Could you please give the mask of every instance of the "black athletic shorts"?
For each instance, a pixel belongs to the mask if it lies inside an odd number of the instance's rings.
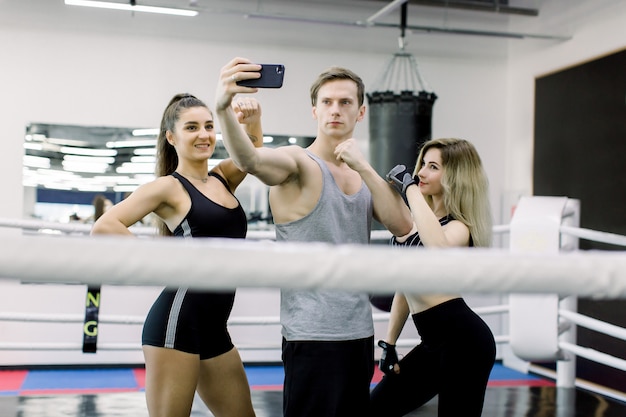
[[[193,354],[199,354],[201,359],[206,359],[218,356],[229,351],[234,347],[227,329],[227,322],[234,302],[235,292],[218,292],[192,291],[185,288],[166,288],[161,293],[151,308],[145,321],[142,336],[142,344],[147,345],[170,348]]]

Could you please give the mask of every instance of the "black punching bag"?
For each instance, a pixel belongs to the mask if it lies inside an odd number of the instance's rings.
[[[433,92],[420,91],[417,95],[410,91],[402,91],[398,94],[391,91],[369,93],[367,94],[369,105],[370,161],[375,170],[383,177],[397,164],[405,164],[411,171],[415,168],[416,161],[421,145],[431,138],[432,107],[437,97]],[[394,294],[370,294],[371,304],[382,311],[390,312]],[[375,227],[382,227],[382,225],[375,225]]]
[[[437,96],[432,92],[421,91],[416,94],[412,91],[402,91],[398,94],[391,91],[367,93],[369,107],[370,161],[375,170],[383,177],[397,164],[404,164],[411,170],[415,167],[416,159],[422,144],[431,138],[432,114],[432,109]]]

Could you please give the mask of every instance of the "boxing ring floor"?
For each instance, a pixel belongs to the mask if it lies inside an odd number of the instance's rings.
[[[27,370],[0,370],[0,416],[5,417],[129,417],[148,417],[143,390],[144,374],[143,368],[43,368]],[[626,404],[578,389],[570,388],[557,388],[552,380],[530,374],[521,373],[497,363],[491,374],[485,400],[483,416],[488,417],[614,417],[626,415]],[[278,365],[247,365],[246,370],[251,387],[253,403],[258,417],[280,417],[282,413],[282,367]],[[407,416],[437,417],[437,398]],[[209,417],[213,416],[197,398],[192,409],[191,417]],[[377,369],[372,386],[383,376]]]

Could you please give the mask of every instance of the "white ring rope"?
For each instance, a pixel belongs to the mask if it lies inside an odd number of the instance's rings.
[[[74,223],[66,223],[50,222],[35,220],[31,220],[4,218],[0,218],[0,227],[17,228],[28,231],[32,231],[44,234],[49,234],[56,232],[68,234],[85,235],[89,235],[92,227],[92,224]],[[271,230],[249,230],[247,234],[247,239],[258,240],[275,240],[275,233],[273,229]],[[154,227],[144,226],[132,226],[128,229],[135,235],[140,236],[149,236],[158,237],[157,231]],[[371,233],[371,239],[380,241],[387,240],[391,237],[391,233],[387,230],[373,230]]]
[[[73,323],[84,323],[84,315],[74,314],[48,314],[0,312],[0,321],[16,322]],[[228,325],[280,325],[279,316],[239,316],[237,317],[231,317],[228,321]],[[114,324],[143,325],[145,317],[138,316],[100,315],[98,320],[100,324]],[[481,315],[496,314],[508,312],[509,309],[507,305],[499,305],[497,306],[486,306],[472,308],[476,313]],[[385,322],[389,319],[390,313],[374,313],[372,316],[374,322]]]
[[[72,234],[78,234],[87,235],[90,233],[92,224],[48,222],[35,220],[31,220],[0,218],[0,227],[18,228],[31,231],[55,231]],[[588,240],[622,246],[626,247],[626,237],[612,233],[596,231],[588,229],[566,226],[562,225],[560,228],[561,233]],[[274,240],[275,234],[273,230],[249,230],[248,237],[255,240],[267,239],[268,240]],[[155,228],[143,226],[132,226],[130,229],[133,234],[140,236],[156,236],[156,232]],[[373,230],[371,236],[373,240],[385,240],[390,238],[391,234],[386,230]],[[510,232],[510,225],[494,225],[493,232],[497,234],[502,234]]]
[[[87,235],[91,232],[92,224],[76,223],[68,223],[50,222],[34,220],[13,219],[7,218],[0,218],[0,227],[18,228],[25,230],[41,232],[50,231],[56,231],[71,234],[76,234]],[[151,227],[141,226],[132,226],[128,229],[135,235],[156,235],[156,229]]]
[[[585,358],[626,372],[626,360],[621,359],[593,349],[579,346],[568,342],[560,342],[558,347],[564,350],[573,353],[577,356]]]
[[[561,233],[592,241],[616,245],[626,247],[626,236],[624,236],[606,232],[595,231],[593,230],[574,227],[566,226],[562,225],[559,229]]]
[[[559,316],[564,318],[573,323],[579,326],[587,328],[622,340],[626,340],[626,329],[600,320],[585,316],[581,314],[567,310],[559,309]]]
[[[493,249],[467,248],[415,250],[378,245],[331,245],[319,243],[289,243],[242,241],[223,239],[135,239],[116,236],[84,237],[20,236],[11,238],[0,236],[0,277],[31,282],[53,282],[95,284],[173,285],[199,288],[228,289],[240,287],[295,288],[329,288],[375,292],[396,291],[430,293],[553,293],[612,298],[626,297],[626,255],[617,251],[594,251],[548,254],[525,254]]]

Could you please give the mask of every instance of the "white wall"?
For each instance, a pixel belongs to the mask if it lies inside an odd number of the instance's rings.
[[[20,218],[24,212],[21,180],[24,126],[29,122],[115,126],[157,126],[164,106],[173,94],[185,91],[194,93],[211,104],[218,72],[221,66],[236,55],[267,62],[283,62],[286,66],[285,84],[281,90],[263,91],[258,96],[264,106],[264,129],[270,133],[314,135],[316,126],[311,117],[308,90],[311,82],[320,71],[331,65],[343,65],[355,70],[371,85],[392,55],[372,55],[330,50],[299,50],[267,47],[262,48],[165,38],[132,37],[88,32],[43,31],[25,24],[18,27],[0,27],[0,44],[3,56],[0,79],[3,151],[0,155],[0,177],[3,193],[0,203],[0,217]],[[552,16],[565,16],[565,20],[537,18],[526,27],[512,29],[557,33],[564,28],[576,34],[569,42],[537,41],[510,41],[508,58],[489,57],[479,52],[462,56],[416,55],[422,75],[439,97],[434,107],[433,136],[460,136],[473,140],[481,154],[490,179],[496,223],[508,223],[510,208],[518,195],[530,194],[532,181],[533,84],[535,76],[610,52],[626,45],[626,3],[609,0],[551,0]],[[46,286],[26,287],[0,282],[3,311],[37,311],[37,305],[49,305],[56,311],[82,313],[85,287]],[[86,359],[81,353],[32,353],[0,351],[0,364],[112,362],[119,363],[141,361],[136,353],[100,354]],[[45,336],[43,340],[80,340],[77,328],[58,330],[46,325],[35,330],[0,321],[0,341],[33,341],[34,335]],[[130,303],[126,297],[135,292],[129,291],[103,299],[103,306],[114,307],[109,300],[114,299],[122,314],[143,315],[156,293],[146,288]],[[234,313],[276,314],[277,310],[277,293],[261,291],[238,303]],[[367,151],[367,119],[357,129],[356,134]],[[137,340],[139,329],[120,335],[131,341]],[[235,339],[247,342],[249,335],[233,329]],[[274,344],[277,332],[269,331],[264,334]],[[20,231],[0,228],[0,233],[17,235]],[[488,299],[475,298],[477,304],[490,303]],[[572,11],[562,14],[560,8]]]
[[[219,68],[235,55],[244,56],[261,61],[286,63],[285,86],[279,90],[263,91],[258,94],[264,108],[264,127],[267,132],[279,134],[298,134],[314,136],[316,125],[311,115],[308,90],[312,81],[320,71],[331,65],[343,65],[356,70],[370,85],[381,72],[391,55],[370,55],[308,50],[264,49],[161,38],[119,37],[114,34],[54,32],[25,27],[20,29],[0,28],[0,42],[4,56],[0,87],[3,97],[0,106],[3,121],[5,150],[0,156],[0,173],[7,195],[21,196],[21,164],[24,127],[29,122],[110,126],[157,126],[164,107],[173,94],[186,91],[194,93],[212,104]],[[424,56],[418,58],[422,74],[439,97],[434,107],[433,136],[463,136],[475,141],[485,160],[496,193],[502,188],[501,179],[505,109],[506,61]],[[20,217],[22,213],[22,198],[6,198],[0,204],[0,217]],[[368,124],[366,119],[357,129],[356,134],[367,151]]]

